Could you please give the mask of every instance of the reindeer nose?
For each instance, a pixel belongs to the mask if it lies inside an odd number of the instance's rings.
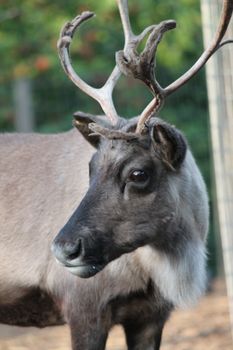
[[[58,239],[54,238],[56,239],[53,241],[51,249],[58,261],[65,265],[69,265],[73,263],[80,257],[82,253],[83,247],[82,239],[81,238],[79,239],[75,242],[71,242]]]
[[[63,249],[64,254],[66,258],[66,259],[71,261],[77,258],[81,255],[82,247],[82,241],[80,238],[76,243],[72,243],[66,242]]]

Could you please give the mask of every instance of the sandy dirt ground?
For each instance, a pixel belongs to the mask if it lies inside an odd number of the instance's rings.
[[[226,293],[224,282],[219,280],[214,282],[212,290],[207,296],[203,298],[197,306],[191,310],[179,311],[175,311],[165,327],[161,349],[162,350],[233,350],[233,345],[230,330],[230,325]],[[70,350],[69,329],[65,326],[55,327],[39,330],[30,328],[26,329],[21,329],[17,327],[0,326],[0,350]],[[121,328],[117,327],[112,330],[107,345],[107,350],[126,350],[124,337]]]

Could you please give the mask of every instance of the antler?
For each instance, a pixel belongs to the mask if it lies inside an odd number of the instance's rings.
[[[142,133],[148,121],[162,106],[166,97],[175,91],[183,85],[196,74],[213,54],[216,50],[233,40],[223,41],[222,40],[230,21],[233,10],[233,0],[223,0],[223,6],[219,24],[216,34],[212,42],[192,67],[174,82],[164,88],[160,86],[155,76],[155,57],[158,45],[160,42],[164,33],[176,27],[176,22],[173,20],[164,21],[157,25],[152,25],[143,30],[141,34],[135,35],[131,28],[129,17],[127,0],[116,0],[118,4],[125,37],[125,42],[124,49],[116,53],[116,60],[117,64],[105,84],[99,89],[93,87],[84,82],[75,72],[71,64],[69,54],[69,47],[76,29],[85,21],[94,16],[93,12],[84,12],[66,24],[61,31],[58,43],[58,51],[63,68],[71,80],[84,92],[99,102],[104,112],[110,119],[112,124],[116,124],[119,118],[114,106],[112,98],[112,92],[121,74],[121,72],[126,75],[132,75],[134,78],[142,80],[149,88],[154,96],[153,100],[149,103],[142,113],[137,124],[136,133]],[[137,51],[137,47],[148,34],[147,41],[144,50],[139,54]]]
[[[165,88],[166,96],[170,95],[174,91],[184,84],[201,69],[212,55],[221,47],[226,44],[233,42],[232,40],[229,40],[221,42],[224,35],[228,27],[232,15],[233,9],[233,0],[223,0],[223,4],[218,27],[214,38],[210,45],[202,54],[196,62],[190,69],[174,82]]]
[[[105,84],[99,89],[93,87],[89,85],[85,82],[77,75],[72,66],[69,55],[69,48],[74,34],[77,28],[85,21],[89,19],[95,15],[91,12],[84,12],[76,17],[72,21],[65,24],[61,31],[57,46],[59,55],[63,68],[68,76],[74,83],[78,87],[84,92],[99,102],[104,112],[111,120],[112,124],[116,124],[118,120],[118,115],[115,109],[112,98],[112,93],[115,86],[121,74],[119,69],[116,65]]]
[[[116,56],[117,63],[122,73],[126,75],[132,75],[136,78],[141,80],[150,88],[155,98],[149,103],[140,116],[137,126],[136,132],[141,133],[152,115],[160,109],[166,97],[183,85],[196,74],[213,54],[215,52],[221,47],[229,42],[233,42],[232,40],[225,41],[221,42],[230,21],[233,9],[233,0],[223,0],[223,6],[219,24],[215,37],[210,45],[202,54],[193,66],[185,73],[175,81],[165,88],[162,88],[156,79],[154,70],[155,64],[155,56],[157,48],[163,34],[168,30],[175,28],[176,24],[174,20],[166,21],[159,23],[161,24],[151,26],[144,30],[141,35],[135,36],[132,31],[128,13],[127,0],[117,0],[122,21],[125,37],[125,46],[123,51],[119,51]],[[145,48],[141,54],[138,54],[137,47],[139,43],[149,32],[150,34],[146,43]]]

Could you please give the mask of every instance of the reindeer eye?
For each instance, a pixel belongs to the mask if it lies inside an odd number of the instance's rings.
[[[137,183],[143,183],[147,181],[149,176],[147,172],[143,170],[134,170],[134,171],[130,173],[129,177],[129,181],[131,181]]]

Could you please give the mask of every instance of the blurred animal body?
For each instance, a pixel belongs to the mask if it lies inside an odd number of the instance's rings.
[[[68,322],[71,326],[74,349],[103,349],[109,329],[115,324],[121,323],[125,329],[129,348],[140,348],[159,344],[163,324],[174,306],[185,306],[196,301],[205,289],[205,240],[207,229],[208,208],[205,187],[193,158],[185,143],[181,147],[182,155],[176,171],[169,170],[155,155],[154,147],[148,135],[136,141],[101,139],[97,154],[76,129],[63,134],[53,135],[2,135],[0,139],[2,154],[0,161],[1,177],[0,187],[1,193],[1,222],[0,309],[0,322],[14,325],[43,327]],[[54,253],[66,268],[56,262],[51,253],[51,246],[55,235],[66,222],[73,211],[74,213],[56,238],[53,244]],[[156,119],[152,122],[170,129],[169,125]],[[174,128],[174,133],[183,143],[183,136]],[[90,187],[88,183],[88,163],[91,158],[90,169]],[[85,280],[72,274],[84,277],[95,276]],[[143,169],[144,174],[137,174],[138,169]]]

